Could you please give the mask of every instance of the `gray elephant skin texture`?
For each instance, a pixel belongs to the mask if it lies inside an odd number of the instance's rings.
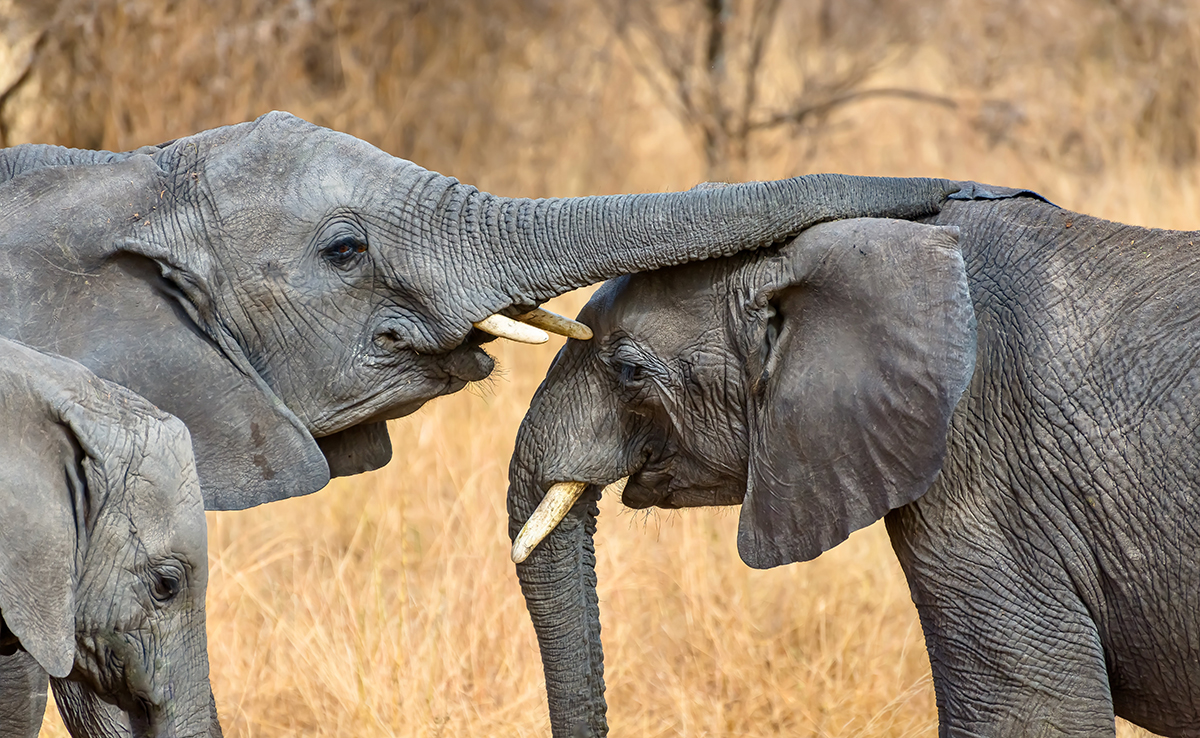
[[[817,225],[781,248],[612,280],[599,289],[579,317],[596,332],[592,342],[570,341],[557,356],[521,427],[510,472],[510,533],[515,537],[553,482],[587,482],[583,496],[517,570],[542,650],[554,736],[603,735],[607,732],[593,543],[600,488],[628,475],[622,501],[633,508],[741,504],[737,548],[745,563],[761,569],[811,559],[883,516],[919,613],[932,666],[941,736],[1113,736],[1115,714],[1167,736],[1200,736],[1200,421],[1200,234],[1130,227],[1059,209],[1031,193],[971,185],[924,223],[864,219]]]
[[[220,735],[209,688],[205,622],[207,547],[203,501],[187,429],[184,424],[123,387],[104,381],[75,361],[42,353],[12,341],[0,338],[0,458],[4,459],[0,475],[0,734],[8,738],[32,738],[38,734],[51,682],[65,723],[73,736],[117,735],[209,738]]]
[[[628,273],[727,254],[784,240],[816,222],[854,216],[917,217],[934,214],[958,184],[942,180],[869,178],[823,175],[684,193],[535,200],[497,197],[385,153],[365,142],[276,111],[260,119],[121,154],[30,144],[0,151],[0,335],[81,362],[99,376],[128,387],[189,426],[207,509],[238,509],[319,490],[333,476],[379,468],[392,455],[385,422],[488,375],[494,363],[480,345],[490,338],[472,325],[495,313],[517,315],[565,291]]]

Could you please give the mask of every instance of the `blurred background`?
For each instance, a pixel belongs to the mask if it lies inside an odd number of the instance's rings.
[[[0,0],[0,143],[45,142],[85,148],[130,149],[284,109],[500,195],[542,196],[686,189],[703,180],[767,179],[818,171],[951,177],[1034,189],[1062,206],[1115,220],[1170,228],[1200,228],[1200,6],[1189,0],[367,0]],[[548,736],[537,647],[509,560],[504,507],[507,461],[520,417],[558,344],[535,348],[495,344],[497,376],[392,424],[395,460],[383,471],[337,482],[313,496],[242,513],[210,514],[209,628],[214,687],[228,736]],[[936,713],[919,623],[882,528],[874,526],[812,563],[757,573],[742,565],[735,551],[736,509],[635,513],[606,498],[596,539],[612,734],[664,736],[935,736]],[[550,308],[574,315],[588,292],[557,299]],[[51,709],[43,735],[65,736]]]

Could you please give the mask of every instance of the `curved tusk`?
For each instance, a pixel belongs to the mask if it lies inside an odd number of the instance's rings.
[[[495,336],[500,337],[527,344],[540,344],[548,341],[549,337],[546,332],[536,327],[522,323],[498,314],[493,314],[482,320],[473,324],[475,328]]]
[[[515,316],[515,320],[519,321],[555,334],[578,340],[590,340],[593,336],[592,330],[586,325],[579,322],[540,308],[537,308],[529,312]]]
[[[552,532],[583,493],[587,486],[586,482],[560,482],[553,485],[525,524],[514,541],[511,556],[514,563],[522,563],[542,540]]]

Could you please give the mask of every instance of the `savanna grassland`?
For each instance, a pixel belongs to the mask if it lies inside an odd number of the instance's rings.
[[[616,0],[174,0],[0,0],[4,48],[0,57],[0,135],[6,145],[29,141],[124,150],[282,109],[369,140],[388,151],[499,194],[540,196],[685,189],[707,178],[763,179],[815,171],[952,177],[1030,188],[1071,209],[1142,225],[1200,229],[1200,13],[1181,0],[782,1],[724,2],[728,13],[715,17],[697,0],[631,4]],[[396,457],[384,471],[337,481],[313,496],[244,512],[210,514],[209,625],[212,679],[227,737],[547,736],[540,661],[509,555],[504,503],[508,455],[524,409],[560,342],[536,348],[493,342],[499,370],[491,379],[390,424]],[[735,551],[736,508],[636,514],[605,498],[596,539],[610,723],[617,736],[935,736],[934,699],[920,626],[885,534],[878,524],[812,562],[759,573],[742,565]],[[576,292],[548,306],[572,315],[587,297]],[[65,736],[51,707],[43,736]]]

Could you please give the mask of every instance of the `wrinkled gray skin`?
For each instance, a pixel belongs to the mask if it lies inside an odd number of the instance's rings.
[[[202,497],[186,426],[128,390],[100,379],[77,362],[45,354],[0,338],[0,525],[0,734],[8,738],[36,737],[46,703],[47,679],[52,683],[64,721],[73,736],[118,735],[206,738],[219,735],[208,680],[204,601],[207,578],[206,530]]]
[[[0,151],[0,334],[80,361],[101,376],[129,387],[189,425],[208,508],[237,509],[317,490],[333,475],[376,469],[391,456],[384,420],[411,413],[426,402],[487,376],[494,363],[478,345],[488,338],[471,325],[495,312],[518,312],[572,289],[619,275],[729,253],[782,240],[817,221],[860,215],[911,217],[934,213],[957,184],[941,180],[899,180],[822,175],[677,194],[534,200],[498,198],[390,155],[358,139],[277,112],[253,122],[205,131],[170,143],[121,154],[30,145]]]
[[[486,377],[494,364],[479,345],[489,338],[471,326],[491,313],[520,313],[555,295],[618,275],[737,252],[784,240],[817,221],[864,215],[914,217],[935,213],[958,184],[941,180],[905,180],[822,175],[673,194],[536,200],[499,198],[389,155],[358,139],[309,124],[285,113],[271,113],[254,122],[221,128],[134,152],[116,153],[28,145],[0,151],[0,335],[79,361],[98,375],[128,387],[188,424],[206,505],[210,509],[238,509],[315,491],[335,476],[379,468],[391,458],[385,420],[411,413],[428,401]]]
[[[583,498],[518,571],[542,651],[555,736],[604,735],[606,727],[592,535],[600,486],[632,474],[622,501],[634,508],[741,504],[737,549],[746,563],[759,569],[811,559],[883,515],[919,611],[931,660],[942,736],[1113,736],[1115,714],[1166,736],[1200,736],[1200,417],[1200,234],[1141,229],[1063,211],[1027,193],[973,189],[979,200],[950,202],[932,222],[950,229],[896,221],[852,221],[816,226],[782,249],[614,280],[599,290],[580,317],[596,331],[592,343],[570,342],[560,353],[521,427],[510,472],[510,529],[514,536],[553,481],[591,482]]]

